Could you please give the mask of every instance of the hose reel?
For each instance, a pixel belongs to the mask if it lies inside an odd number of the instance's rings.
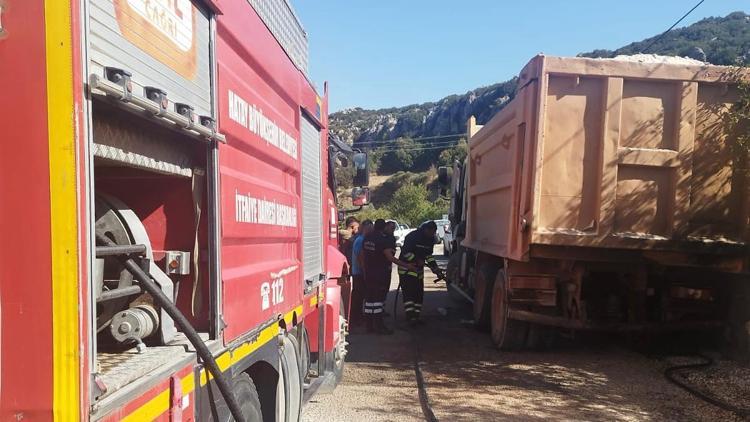
[[[172,318],[162,309],[158,309],[149,295],[143,293],[141,287],[135,284],[132,273],[126,269],[118,257],[125,255],[137,257],[141,266],[152,278],[170,300],[174,301],[174,282],[155,264],[150,241],[143,224],[135,213],[122,202],[109,195],[97,194],[95,198],[95,230],[116,244],[116,247],[97,247],[93,285],[96,301],[96,325],[97,333],[104,333],[108,330],[112,339],[121,344],[134,343],[143,348],[143,339],[156,335],[156,343],[166,344],[174,338],[176,331]]]

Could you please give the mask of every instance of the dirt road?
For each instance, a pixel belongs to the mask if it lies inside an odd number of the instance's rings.
[[[426,421],[420,402],[415,373],[415,348],[418,344],[429,403],[437,419],[443,421],[526,420],[608,420],[637,421],[648,420],[702,421],[737,420],[734,416],[698,400],[665,380],[663,370],[677,361],[648,357],[630,350],[610,338],[568,340],[558,343],[553,351],[513,353],[499,352],[492,346],[487,334],[479,332],[465,321],[470,317],[470,309],[449,299],[444,284],[427,281],[428,289],[425,296],[425,317],[427,324],[412,332],[403,321],[403,311],[399,309],[395,325],[396,331],[393,336],[351,335],[344,380],[332,393],[315,395],[303,410],[303,421]],[[393,313],[393,291],[389,298],[388,312]],[[394,276],[392,287],[396,288],[398,279]],[[739,392],[750,397],[749,390]],[[388,323],[394,324],[392,315]],[[750,377],[749,371],[741,373]]]

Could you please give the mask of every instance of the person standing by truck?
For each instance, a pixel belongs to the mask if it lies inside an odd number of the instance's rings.
[[[390,334],[394,332],[386,326],[383,320],[384,307],[390,284],[391,267],[392,263],[409,271],[415,271],[416,267],[412,264],[400,260],[395,257],[396,246],[391,237],[385,233],[386,223],[383,219],[377,219],[374,224],[373,231],[364,238],[363,251],[366,293],[364,311],[368,332],[375,332],[379,334]]]
[[[350,267],[352,266],[352,250],[353,242],[359,230],[359,221],[355,216],[350,216],[345,221],[345,229],[339,231],[341,239],[340,246],[340,250],[346,258]]]
[[[363,318],[363,305],[365,294],[364,261],[363,247],[364,243],[364,238],[373,231],[373,222],[368,219],[362,222],[358,231],[352,243],[352,256],[350,258],[352,265],[353,284],[352,293],[350,319],[352,325],[361,325]]]
[[[426,265],[440,278],[444,278],[442,271],[438,266],[433,255],[433,249],[437,227],[435,221],[429,221],[424,223],[416,230],[406,235],[399,259],[402,261],[413,264],[413,269],[399,268],[398,273],[403,294],[404,308],[410,325],[415,325],[422,322],[420,318],[422,308],[424,292],[424,266]]]

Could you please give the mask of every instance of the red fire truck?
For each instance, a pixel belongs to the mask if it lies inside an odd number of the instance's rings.
[[[298,420],[303,397],[325,383],[340,380],[345,353],[346,318],[342,297],[347,297],[346,260],[338,251],[333,165],[346,148],[328,141],[326,88],[320,97],[307,77],[307,37],[288,0],[0,0],[0,108],[3,124],[0,159],[0,420],[231,420]]]

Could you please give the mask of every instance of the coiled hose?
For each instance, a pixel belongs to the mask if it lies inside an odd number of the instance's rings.
[[[704,401],[722,409],[734,413],[743,418],[750,418],[750,409],[745,409],[732,405],[709,394],[701,391],[690,385],[686,382],[676,377],[676,374],[681,371],[691,369],[699,369],[706,368],[714,364],[713,359],[702,354],[695,354],[695,356],[703,360],[702,362],[672,366],[666,369],[664,373],[665,377],[671,382],[689,393],[699,398]]]
[[[149,293],[158,305],[167,312],[191,343],[208,370],[214,378],[221,394],[227,405],[234,420],[238,422],[246,422],[228,381],[218,366],[211,352],[187,319],[171,300],[165,295],[161,289],[141,267],[129,255],[117,256],[124,266],[133,276],[144,290]],[[103,234],[96,233],[97,244],[110,247],[118,245]]]

